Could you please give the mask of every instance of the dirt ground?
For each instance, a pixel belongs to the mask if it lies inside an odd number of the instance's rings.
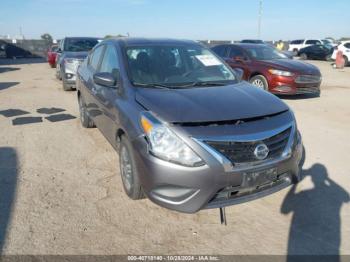
[[[124,194],[119,173],[117,154],[97,129],[86,130],[80,126],[76,93],[63,91],[61,83],[55,79],[54,72],[46,63],[39,63],[35,60],[17,60],[13,61],[0,60],[0,253],[9,254],[284,254],[350,254],[350,207],[349,203],[350,181],[350,66],[343,70],[333,70],[328,62],[310,62],[319,66],[323,75],[322,93],[320,98],[295,97],[283,99],[295,112],[306,150],[306,161],[304,167],[305,178],[296,188],[290,187],[273,195],[251,202],[226,208],[228,226],[220,225],[218,210],[205,210],[195,214],[182,214],[159,207],[148,200],[132,201]]]

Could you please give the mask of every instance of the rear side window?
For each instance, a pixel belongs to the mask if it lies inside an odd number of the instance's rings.
[[[215,46],[217,47],[213,47],[212,49],[215,53],[221,57],[226,57],[226,46]]]
[[[95,70],[97,70],[99,63],[99,62],[101,58],[102,52],[104,48],[104,46],[100,46],[96,48],[90,56],[89,63],[91,67]]]
[[[117,53],[114,47],[110,45],[108,45],[104,54],[103,60],[102,61],[101,66],[99,71],[102,72],[114,73],[115,69],[119,69],[119,66]]]
[[[245,55],[243,51],[239,48],[237,48],[232,46],[230,47],[229,56],[231,58],[240,57],[245,58]]]
[[[296,44],[301,44],[305,41],[303,40],[295,40],[290,42],[292,43],[290,44],[298,45]]]
[[[314,45],[321,44],[320,41],[316,40],[308,40],[307,39],[306,44],[310,45]]]

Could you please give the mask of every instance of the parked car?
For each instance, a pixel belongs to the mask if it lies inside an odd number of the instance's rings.
[[[78,67],[86,57],[88,53],[98,42],[100,38],[88,37],[65,37],[60,43],[59,47],[57,51],[56,66],[56,77],[62,81],[64,90],[69,91],[75,88],[76,80],[76,72]]]
[[[333,46],[331,47],[336,47],[338,45],[334,40],[330,39],[326,38],[328,39],[323,39],[321,40],[324,45]]]
[[[294,40],[290,42],[289,46],[288,51],[292,51],[296,54],[297,54],[299,50],[305,47],[313,45],[321,45],[323,44],[321,40],[315,39],[305,39],[307,40],[301,39],[303,40]]]
[[[55,68],[56,66],[56,59],[58,47],[57,45],[52,45],[49,49],[47,53],[47,60],[49,64],[52,68]]]
[[[261,40],[257,39],[245,39],[241,41],[241,43],[245,43],[258,44],[265,44],[265,42]]]
[[[211,50],[194,41],[152,39],[122,38],[106,40],[96,46],[78,69],[77,92],[82,126],[87,127],[97,126],[111,144],[119,153],[119,165],[121,177],[125,192],[131,199],[140,199],[145,195],[151,200],[161,206],[183,212],[192,213],[205,208],[222,207],[250,200],[270,194],[298,181],[300,169],[299,163],[302,156],[302,144],[293,113],[285,103],[275,96],[239,80],[236,74],[218,57]]]
[[[328,61],[331,60],[334,48],[332,46],[328,45],[313,45],[301,49],[299,50],[298,55],[300,58],[304,60],[309,59],[324,60]]]
[[[337,51],[339,50],[343,52],[343,57],[345,62],[345,66],[348,65],[350,65],[350,41],[346,41],[339,44],[336,48],[335,47],[332,55],[332,59],[335,60],[336,58]]]
[[[233,68],[241,68],[244,72],[243,79],[260,88],[275,94],[293,95],[296,94],[313,94],[320,95],[321,74],[319,70],[316,66],[300,61],[288,59],[285,55],[279,52],[275,49],[266,45],[246,44],[231,44],[229,45],[219,45],[212,48],[214,52],[220,56]]]

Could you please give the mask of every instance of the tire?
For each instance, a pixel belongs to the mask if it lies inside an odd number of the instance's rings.
[[[268,91],[268,83],[266,79],[263,75],[256,75],[251,78],[249,82],[253,85],[257,87],[266,91]]]
[[[138,173],[136,167],[136,162],[133,155],[132,151],[132,147],[130,143],[124,134],[121,138],[119,149],[119,161],[120,173],[122,180],[124,190],[128,197],[134,200],[136,200],[144,198],[144,194],[139,179]]]
[[[297,184],[304,178],[303,175],[302,169],[305,162],[306,157],[306,153],[305,148],[303,145],[302,152],[302,156],[300,161],[299,164],[298,168],[299,168],[300,175],[299,177],[293,176],[292,177],[292,182],[293,184]]]
[[[62,84],[64,92],[65,91],[72,91],[73,90],[71,86],[67,84],[64,80],[62,80]]]
[[[87,128],[91,128],[95,127],[95,125],[94,123],[88,115],[87,112],[85,103],[79,94],[78,99],[80,115],[80,121],[83,127]]]
[[[349,60],[348,60],[347,56],[343,56],[344,60],[344,66],[348,66],[349,64]]]
[[[56,77],[58,80],[62,80],[60,73],[60,70],[59,72],[56,65]]]
[[[303,60],[309,59],[308,58],[307,54],[303,53],[300,54],[300,59]]]

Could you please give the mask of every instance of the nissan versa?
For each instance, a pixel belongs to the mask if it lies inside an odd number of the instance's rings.
[[[103,41],[96,46],[78,69],[77,91],[81,118],[81,122],[84,127],[98,127],[114,148],[119,152],[120,172],[126,194],[133,199],[139,199],[146,196],[151,200],[161,206],[183,212],[192,213],[205,208],[220,208],[270,194],[299,181],[300,162],[302,154],[302,144],[293,113],[280,99],[269,93],[240,80],[236,73],[211,51],[198,43],[190,41],[159,39],[121,38]]]

